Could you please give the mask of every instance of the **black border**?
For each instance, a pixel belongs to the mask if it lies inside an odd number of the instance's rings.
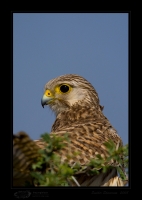
[[[82,197],[87,194],[89,199],[91,196],[94,198],[93,194],[94,195],[99,194],[130,194],[131,192],[131,176],[129,176],[129,186],[125,187],[110,187],[80,187],[82,188],[76,187],[50,187],[46,188],[42,187],[38,188],[26,188],[20,187],[16,188],[12,186],[12,134],[10,135],[11,139],[10,144],[11,148],[10,152],[11,162],[11,172],[10,176],[11,178],[10,183],[11,197],[14,197],[14,194],[16,194],[16,192],[25,191],[31,192],[31,194],[29,198],[32,198],[35,194],[36,198],[37,196],[42,197],[49,197],[53,198],[57,196],[60,198],[73,197],[79,197],[75,194],[81,195],[80,197]],[[11,87],[13,84],[13,13],[128,13],[128,27],[129,25],[128,32],[128,62],[128,67],[129,75],[130,77],[131,61],[131,10],[111,11],[93,11],[95,10],[89,11],[63,11],[59,10],[61,11],[41,11],[43,12],[37,11],[10,11],[10,34],[11,32],[10,38],[10,42],[11,46],[10,51],[10,69],[11,77],[10,75]],[[11,127],[11,131],[13,134],[13,88],[12,86],[11,93],[11,100],[12,104],[11,113],[11,121],[10,119]],[[130,123],[130,109],[128,113],[129,117],[129,145],[130,143],[130,130],[131,132]],[[129,163],[129,175],[131,175],[131,167]],[[129,92],[129,101],[130,99],[130,88],[128,88]],[[130,148],[129,149],[129,155],[131,155]],[[128,85],[130,86],[130,81]]]

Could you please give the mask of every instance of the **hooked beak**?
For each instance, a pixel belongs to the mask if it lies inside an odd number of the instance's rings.
[[[41,100],[41,104],[44,109],[44,105],[47,105],[51,103],[51,102],[54,98],[55,97],[51,94],[50,90],[46,90]]]

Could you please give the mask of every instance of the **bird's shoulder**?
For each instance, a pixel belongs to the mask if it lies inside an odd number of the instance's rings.
[[[97,154],[99,154],[105,157],[106,156],[107,157],[108,155],[106,150],[105,143],[110,141],[111,140],[115,144],[117,148],[123,145],[122,141],[117,132],[113,127],[107,118],[103,114],[101,109],[97,109],[89,107],[85,107],[77,108],[79,107],[74,107],[71,111],[71,109],[65,112],[60,114],[56,119],[54,125],[53,123],[51,135],[57,135],[62,137],[67,133],[69,137],[70,141],[70,144],[68,143],[67,147],[62,150],[61,153],[65,160],[67,155],[71,154],[73,157],[73,152],[77,151],[80,155],[76,156],[73,160],[77,160],[81,163],[87,163],[91,158],[95,158]]]

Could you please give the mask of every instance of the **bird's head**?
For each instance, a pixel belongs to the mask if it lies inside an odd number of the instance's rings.
[[[99,100],[98,95],[94,88],[87,80],[82,77],[78,75],[72,74],[66,74],[68,75],[63,75],[58,77],[51,80],[47,83],[46,84],[44,88],[44,94],[41,100],[41,103],[44,108],[44,105],[49,105],[52,110],[56,113],[56,115],[63,111],[70,108],[72,106],[77,103],[81,105],[87,104],[91,104],[91,106],[95,105],[99,105]]]

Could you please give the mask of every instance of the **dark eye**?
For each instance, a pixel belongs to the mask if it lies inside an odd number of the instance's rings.
[[[69,86],[65,85],[63,85],[60,87],[60,91],[64,93],[68,92],[69,90]]]

